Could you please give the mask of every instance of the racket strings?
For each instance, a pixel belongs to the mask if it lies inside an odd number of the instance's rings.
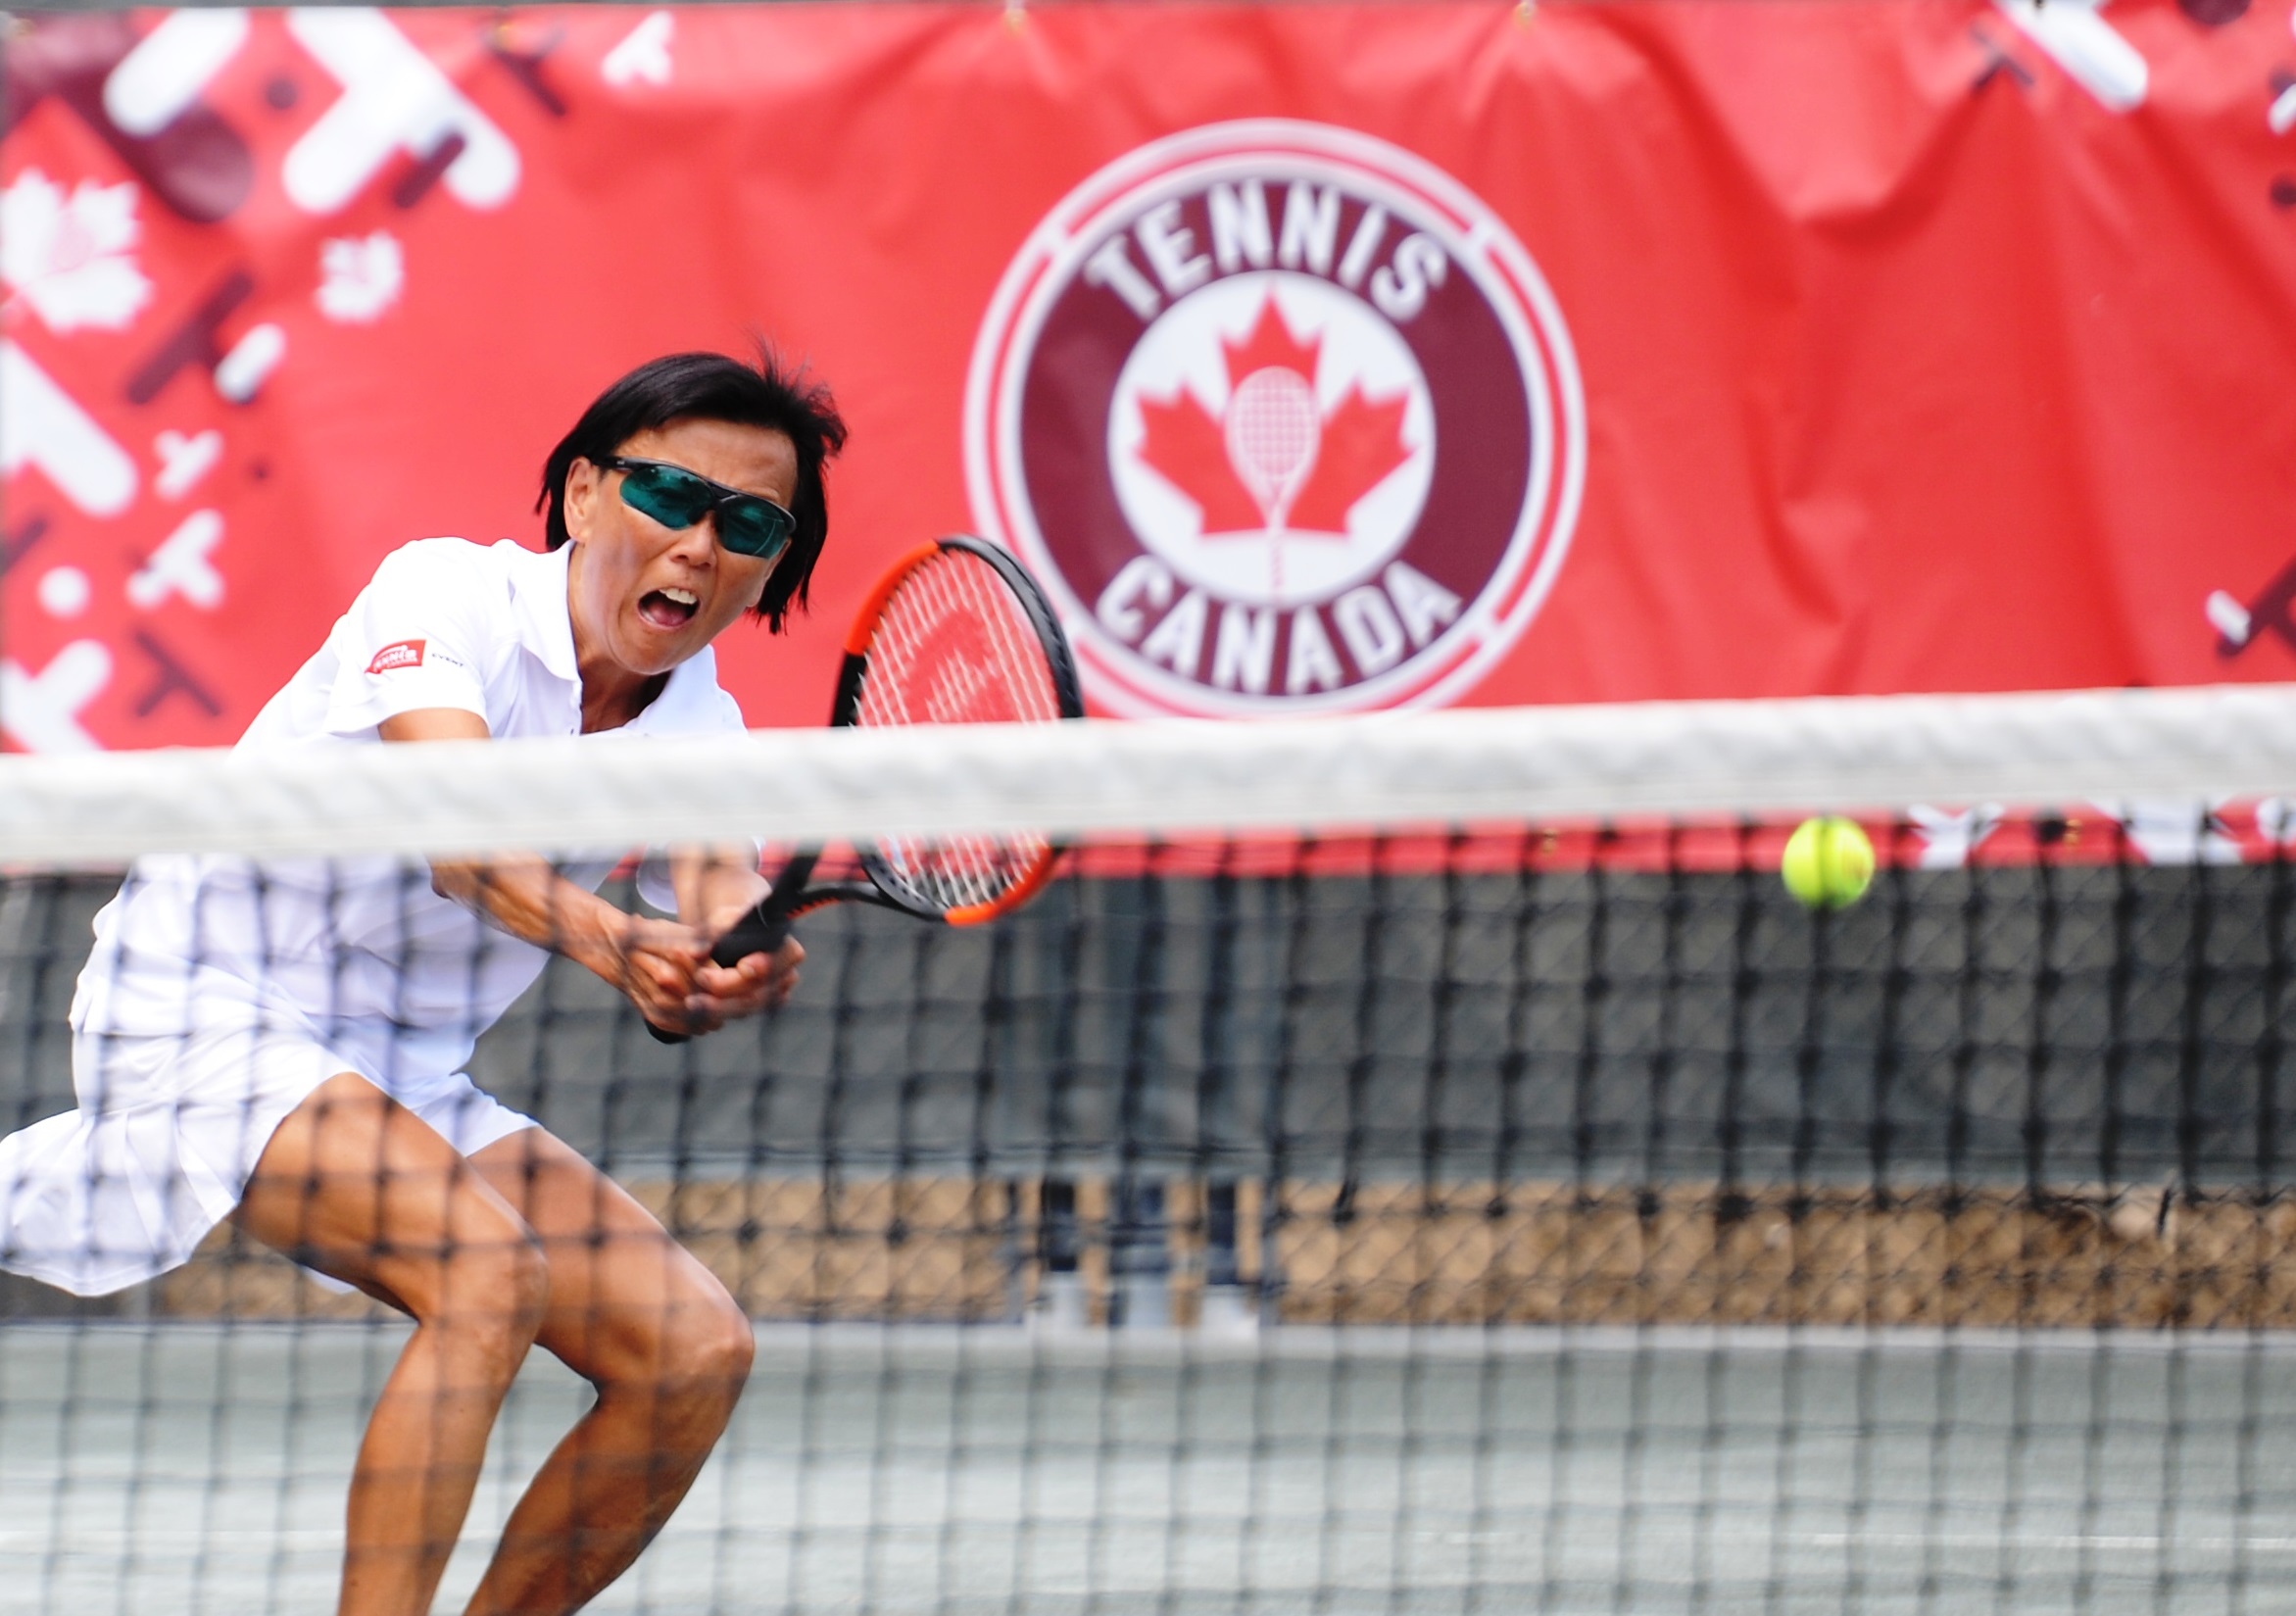
[[[962,550],[944,550],[911,569],[887,601],[867,652],[867,669],[855,721],[861,725],[1050,721],[1061,718],[1059,693],[1040,638],[1013,593],[990,563]],[[1030,878],[1053,854],[1041,835],[1022,833],[936,838],[892,837],[876,845],[885,873],[922,901],[947,911],[990,903]]]

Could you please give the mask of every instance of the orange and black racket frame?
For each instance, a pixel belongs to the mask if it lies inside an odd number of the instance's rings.
[[[822,849],[801,848],[777,871],[771,894],[717,940],[711,952],[714,962],[728,967],[753,954],[777,952],[798,917],[836,902],[857,902],[898,910],[923,920],[962,926],[983,923],[1023,906],[1051,878],[1062,849],[1050,844],[1030,870],[986,902],[944,909],[909,899],[880,852],[863,844],[855,850],[867,881],[811,882]],[[1083,717],[1084,709],[1074,657],[1064,632],[1035,580],[1004,550],[971,535],[950,535],[919,546],[894,562],[865,598],[847,636],[829,721],[832,728],[857,725],[870,667],[869,653],[889,606],[903,585],[920,568],[954,551],[988,564],[1012,594],[1044,654],[1061,720]],[[647,1023],[651,1033],[666,1044],[684,1041],[685,1036]]]

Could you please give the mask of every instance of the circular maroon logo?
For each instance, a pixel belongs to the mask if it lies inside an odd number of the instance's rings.
[[[1122,712],[1229,715],[1439,704],[1467,690],[1534,618],[1564,557],[1578,510],[1585,463],[1583,399],[1567,328],[1538,269],[1493,213],[1444,173],[1392,145],[1328,125],[1259,120],[1199,128],[1139,149],[1089,179],[1057,207],[1007,269],[971,361],[965,418],[967,473],[976,523],[1032,564],[1062,611],[1094,698]]]

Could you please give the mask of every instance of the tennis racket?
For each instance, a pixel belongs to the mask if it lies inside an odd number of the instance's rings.
[[[1084,715],[1074,662],[1065,635],[1037,585],[1010,556],[981,539],[958,535],[932,541],[898,560],[865,600],[849,634],[830,719],[831,726],[1059,721]],[[1020,907],[1049,880],[1061,851],[1044,835],[1005,833],[928,838],[899,837],[854,848],[861,879],[813,880],[823,849],[801,848],[774,876],[771,894],[717,940],[710,957],[722,967],[781,948],[796,918],[836,902],[860,902],[952,925],[980,924]],[[687,1037],[647,1023],[657,1040],[676,1044]]]

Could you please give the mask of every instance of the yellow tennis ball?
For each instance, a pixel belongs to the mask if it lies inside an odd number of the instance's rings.
[[[1786,843],[1780,869],[1784,886],[1795,899],[1810,908],[1836,908],[1857,901],[1869,889],[1875,869],[1875,852],[1867,834],[1854,820],[1825,815],[1806,820],[1796,828]]]

